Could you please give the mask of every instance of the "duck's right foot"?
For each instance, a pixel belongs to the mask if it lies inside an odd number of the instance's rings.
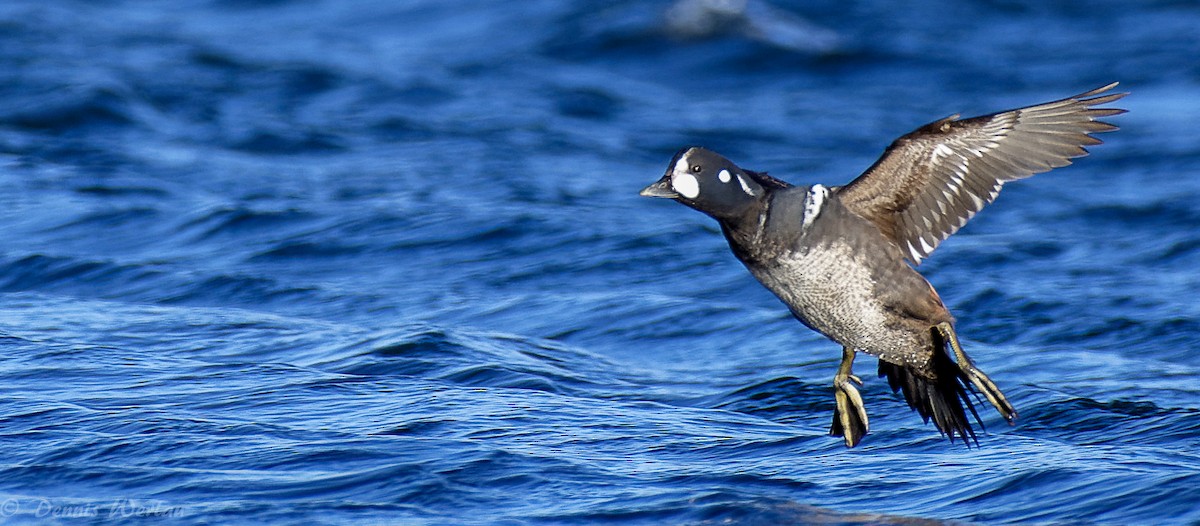
[[[835,399],[836,403],[833,421],[830,431],[831,436],[843,436],[847,447],[853,447],[858,444],[869,429],[869,422],[861,396],[854,384],[862,385],[862,381],[852,373],[852,366],[854,358],[854,350],[844,346],[842,362],[834,379]]]

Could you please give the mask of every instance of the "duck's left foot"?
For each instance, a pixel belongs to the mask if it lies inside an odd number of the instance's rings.
[[[836,407],[830,432],[831,436],[843,436],[847,447],[854,447],[868,431],[869,423],[862,398],[854,384],[863,385],[861,379],[852,374],[852,366],[854,358],[854,350],[844,346],[842,362],[834,379],[834,383]]]
[[[983,394],[1009,424],[1013,424],[1017,416],[1017,412],[1001,391],[987,375],[974,366],[973,362],[962,349],[953,326],[948,322],[938,323],[936,328],[949,343],[955,355],[958,367],[970,380],[975,388]]]

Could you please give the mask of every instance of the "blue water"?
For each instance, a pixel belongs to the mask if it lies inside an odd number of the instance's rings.
[[[0,12],[0,522],[507,524],[938,523],[1200,524],[1200,60],[1200,8],[1190,2],[936,1],[913,6],[887,1],[748,2],[740,12],[697,11],[696,2],[443,1],[5,0]],[[949,113],[979,114],[1079,93],[1117,79],[1129,93],[1118,131],[1076,165],[1007,186],[1000,198],[921,267],[956,315],[968,349],[1021,412],[1014,428],[988,413],[978,449],[947,443],[874,376],[874,359],[859,358],[872,433],[853,451],[828,435],[839,348],[803,327],[733,259],[712,220],[673,203],[637,197],[682,145],[699,144],[794,183],[842,184],[867,167],[894,137]]]

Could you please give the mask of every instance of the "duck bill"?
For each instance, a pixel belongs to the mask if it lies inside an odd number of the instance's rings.
[[[670,187],[670,177],[665,177],[641,190],[639,195],[647,197],[674,199],[682,197]]]

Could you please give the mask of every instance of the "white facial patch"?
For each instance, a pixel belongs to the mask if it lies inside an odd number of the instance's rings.
[[[687,155],[685,155],[680,157],[673,168],[673,172],[675,175],[684,174],[688,173],[689,164],[687,160]]]
[[[731,180],[731,173],[727,170],[724,169],[719,172],[718,176],[719,180],[723,183],[729,183]]]
[[[809,228],[822,211],[828,196],[828,190],[822,185],[816,183],[810,190],[805,200],[804,216],[802,222],[802,228]]]
[[[674,167],[671,180],[672,188],[683,197],[690,199],[698,197],[700,193],[699,182],[689,171],[690,164],[688,160],[688,155],[683,155],[676,163]]]
[[[673,189],[685,198],[693,199],[700,195],[700,190],[698,180],[692,174],[685,172],[681,173],[677,171],[673,174],[672,181],[672,185]]]

